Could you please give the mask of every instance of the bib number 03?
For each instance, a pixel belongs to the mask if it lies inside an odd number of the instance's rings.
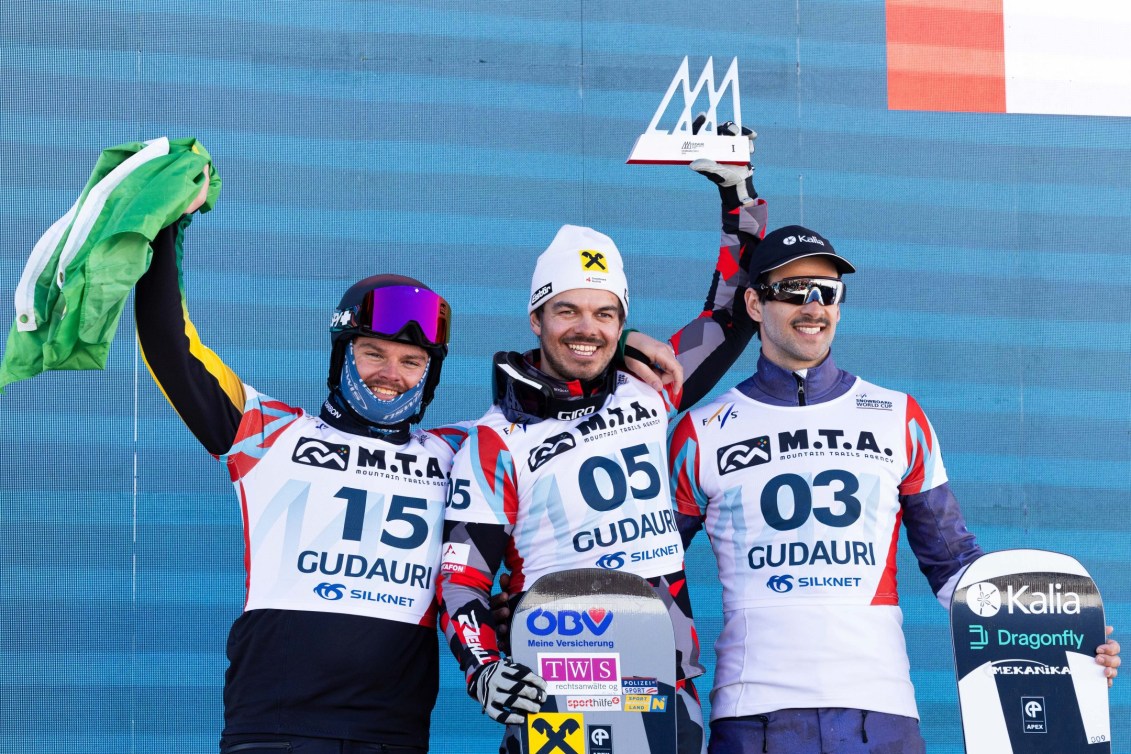
[[[812,481],[812,485],[802,476],[790,473],[778,475],[767,482],[762,491],[760,503],[764,519],[769,526],[780,531],[789,531],[799,528],[812,517],[822,524],[833,527],[848,527],[859,519],[862,510],[861,501],[855,496],[859,489],[859,482],[856,476],[846,470],[830,469],[817,474]],[[813,506],[813,488],[830,487],[838,507]],[[783,513],[783,498],[790,495],[793,501],[792,512],[787,515]]]

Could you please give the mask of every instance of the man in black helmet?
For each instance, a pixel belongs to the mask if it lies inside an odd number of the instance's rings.
[[[243,508],[247,600],[229,635],[221,752],[427,751],[430,714],[438,689],[434,586],[448,469],[462,435],[458,430],[412,431],[433,396],[447,348],[451,311],[444,299],[417,280],[393,275],[372,276],[349,288],[332,316],[329,394],[316,417],[251,389],[200,342],[182,304],[175,253],[188,218],[162,231],[155,241],[152,264],[135,288],[138,335],[147,366],[176,411],[208,451],[226,463]]]
[[[447,349],[452,310],[443,298],[419,281],[395,275],[376,275],[348,288],[330,320],[331,352],[327,398],[316,416],[255,391],[200,342],[181,296],[177,254],[190,214],[158,234],[150,267],[136,285],[137,332],[148,368],[177,413],[209,452],[226,463],[243,510],[247,596],[243,613],[230,629],[224,698],[225,724],[220,746],[222,754],[292,751],[314,754],[346,752],[425,752],[428,747],[429,718],[438,690],[435,588],[449,467],[466,432],[455,426],[426,431],[414,429],[434,395]],[[637,343],[647,352],[661,345],[646,338]]]

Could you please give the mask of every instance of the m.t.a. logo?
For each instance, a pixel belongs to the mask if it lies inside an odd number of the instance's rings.
[[[770,444],[770,439],[768,435],[745,440],[720,448],[717,452],[717,458],[719,474],[721,475],[763,464],[771,461]]]
[[[422,459],[415,454],[382,449],[369,449],[361,446],[358,453],[356,474],[377,475],[377,472],[411,478],[435,480],[445,480],[448,475],[441,467],[436,458],[428,456]]]
[[[292,455],[292,461],[296,463],[334,470],[341,471],[347,469],[350,453],[350,446],[342,444],[332,443],[317,439],[304,437],[299,440]]]
[[[577,443],[572,434],[567,431],[548,438],[530,451],[528,462],[531,471],[536,470],[556,456],[576,447]]]

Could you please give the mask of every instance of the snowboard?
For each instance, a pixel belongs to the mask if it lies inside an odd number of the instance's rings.
[[[1111,752],[1108,689],[1102,666],[1094,662],[1094,649],[1106,641],[1103,605],[1097,587],[1085,568],[1071,556],[1042,550],[1020,549],[988,553],[971,564],[959,580],[951,599],[950,618],[966,754],[1106,754]]]
[[[664,603],[644,579],[631,574],[594,568],[563,571],[541,577],[525,594],[514,611],[510,631],[512,658],[534,669],[548,682],[548,697],[540,713],[529,715],[522,734],[523,754],[609,754],[629,752],[645,754],[676,754],[676,657],[673,627]]]

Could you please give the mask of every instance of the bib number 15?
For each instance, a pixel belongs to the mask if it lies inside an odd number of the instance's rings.
[[[428,503],[424,499],[398,495],[393,495],[390,500],[384,525],[380,535],[380,543],[399,549],[413,549],[424,543],[428,536],[428,523],[426,519],[414,511],[427,511]],[[346,540],[361,541],[364,520],[366,509],[367,490],[362,489],[343,487],[333,497],[346,500],[346,512],[342,538]],[[404,522],[396,530],[404,532],[407,524],[407,533],[403,536],[390,532],[390,523]]]

